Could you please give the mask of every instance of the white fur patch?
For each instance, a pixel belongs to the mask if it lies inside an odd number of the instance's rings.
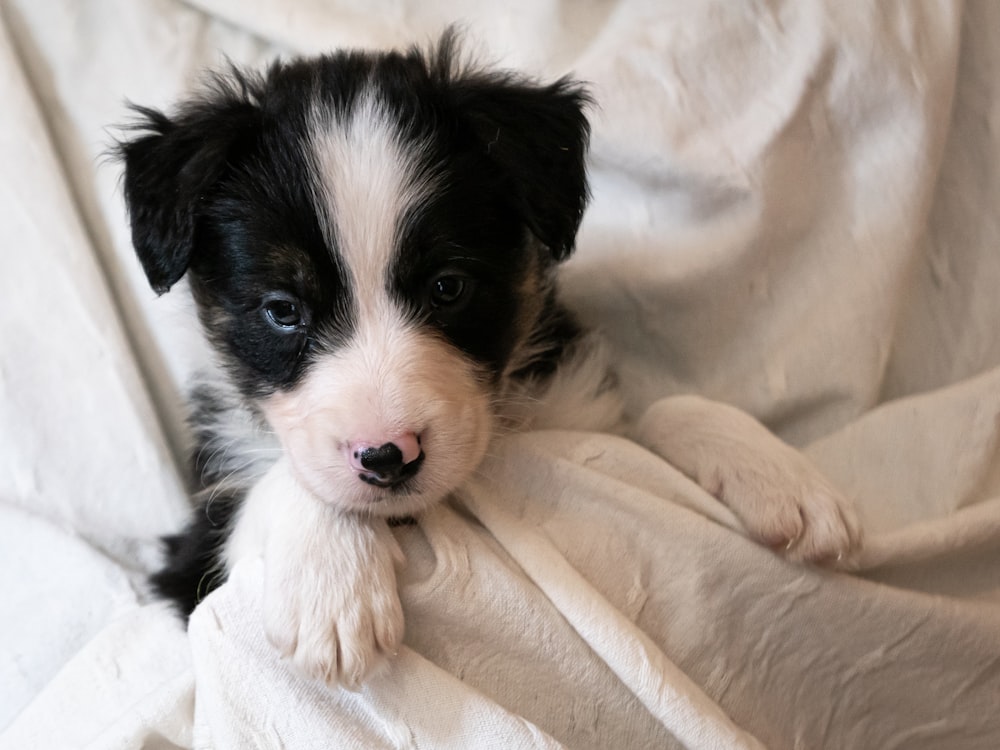
[[[343,121],[319,110],[314,116],[312,145],[319,182],[315,198],[320,215],[327,218],[326,230],[328,245],[335,248],[349,275],[351,288],[361,316],[378,318],[386,312],[388,274],[405,220],[418,209],[422,198],[428,195],[433,186],[427,171],[420,163],[419,143],[404,147],[394,118],[387,112],[371,89],[362,93]]]
[[[530,381],[526,384],[516,385],[510,399],[512,423],[521,429],[556,429],[607,432],[621,431],[623,424],[623,402],[616,383],[612,381],[612,370],[607,346],[599,335],[589,334],[577,341],[549,380],[543,384]],[[516,388],[525,388],[528,392],[524,398],[519,398]]]

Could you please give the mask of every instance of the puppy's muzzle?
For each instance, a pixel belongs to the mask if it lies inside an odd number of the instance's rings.
[[[425,454],[422,450],[419,436],[414,433],[403,433],[381,443],[358,441],[349,446],[349,463],[362,481],[375,486],[390,487],[398,485],[415,475],[419,470],[425,458]]]

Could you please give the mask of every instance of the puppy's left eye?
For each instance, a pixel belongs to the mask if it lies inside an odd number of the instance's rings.
[[[463,276],[452,274],[445,274],[437,277],[431,282],[429,293],[431,305],[437,309],[447,308],[452,309],[461,305],[471,294],[473,283],[471,279]]]
[[[276,330],[283,333],[293,332],[305,325],[304,313],[300,304],[294,299],[287,295],[274,295],[266,299],[262,307],[263,314],[268,323]]]

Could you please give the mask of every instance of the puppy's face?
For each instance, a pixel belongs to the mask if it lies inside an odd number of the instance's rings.
[[[218,80],[213,91],[184,105],[174,118],[143,109],[145,134],[121,146],[126,165],[125,189],[137,252],[153,287],[163,292],[187,271],[203,322],[229,376],[275,430],[300,481],[317,496],[344,509],[384,515],[410,513],[441,497],[468,477],[481,460],[494,425],[494,401],[539,323],[551,266],[571,250],[587,192],[582,164],[588,135],[581,92],[564,81],[544,88],[517,79],[459,71],[448,36],[434,54],[344,54],[272,67],[264,77]]]

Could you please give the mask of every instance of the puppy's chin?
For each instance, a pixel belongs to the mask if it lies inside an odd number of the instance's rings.
[[[309,473],[294,472],[301,483],[317,498],[343,512],[376,517],[395,518],[419,514],[454,491],[473,473],[470,469],[466,474],[456,476],[457,482],[427,487],[427,483],[415,478],[396,487],[382,488],[365,485],[356,478],[342,482],[339,489],[331,491],[329,483],[317,484],[314,476]]]

